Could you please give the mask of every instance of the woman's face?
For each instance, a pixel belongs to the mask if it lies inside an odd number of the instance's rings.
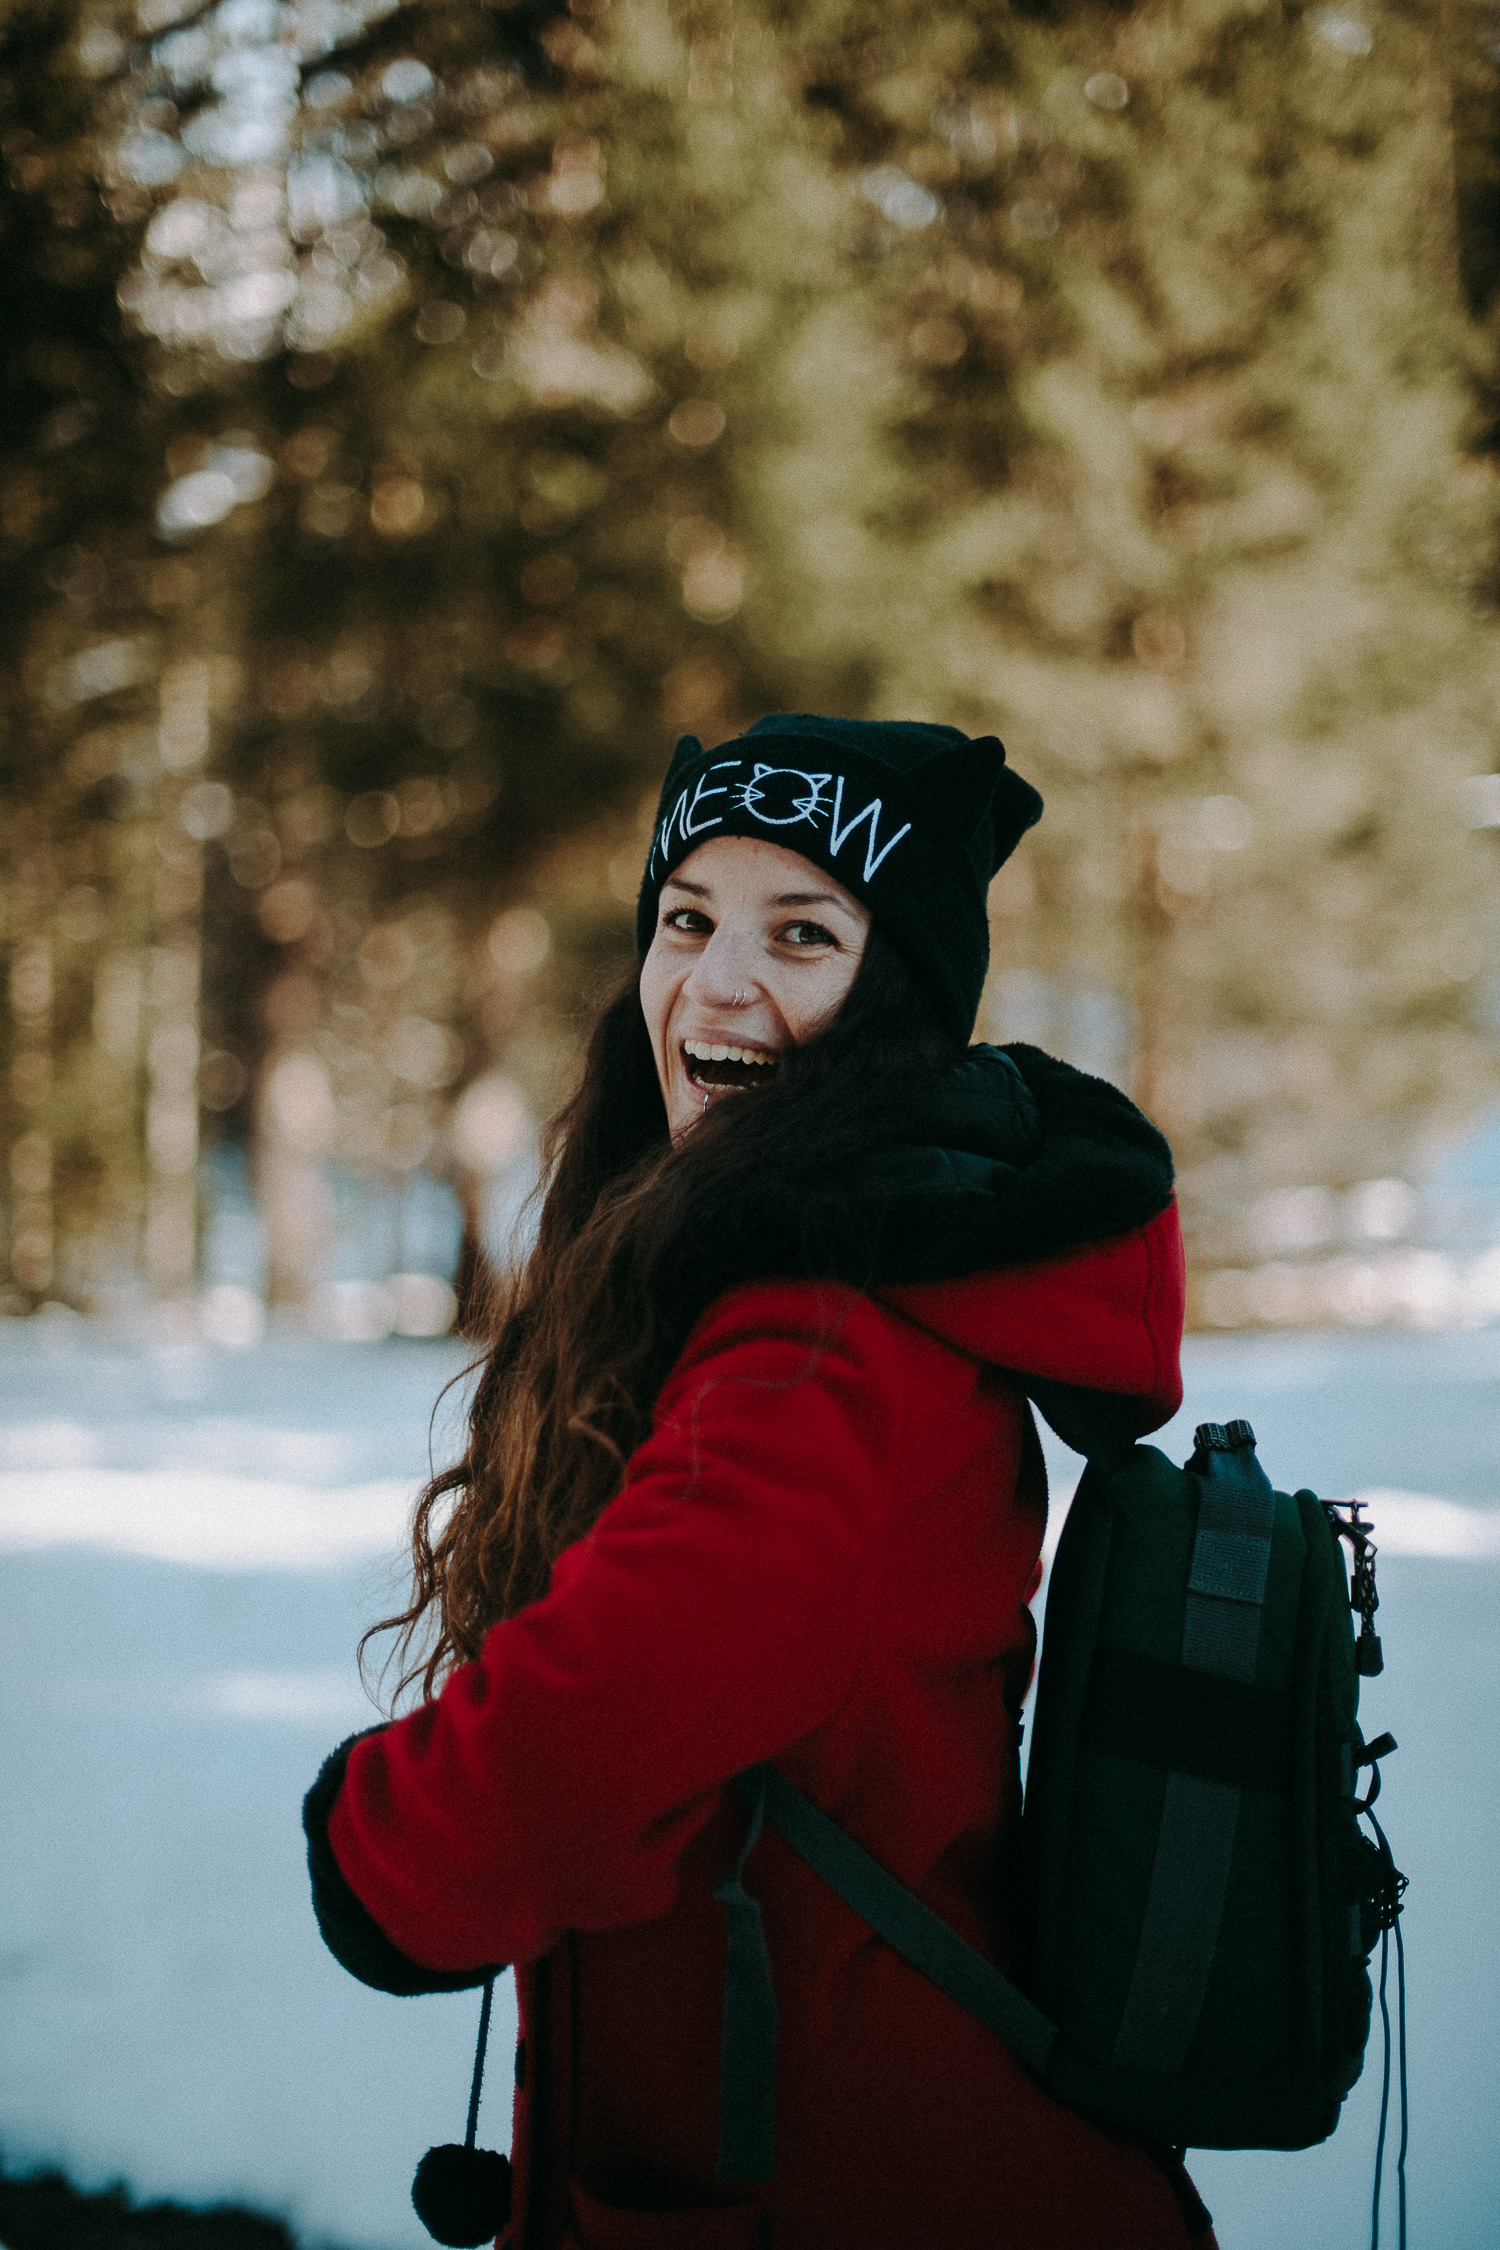
[[[678,1138],[714,1100],[768,1081],[783,1050],[804,1041],[836,1013],[854,980],[871,922],[869,911],[829,876],[789,849],[753,838],[721,837],[702,844],[667,877],[660,892],[657,930],[642,967],[640,995],[673,1139]]]

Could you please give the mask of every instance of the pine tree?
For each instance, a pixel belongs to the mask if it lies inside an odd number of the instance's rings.
[[[1465,828],[1463,780],[1488,768],[1497,642],[1487,613],[1495,492],[1474,409],[1477,338],[1457,283],[1446,79],[1431,13],[1381,18],[1180,5],[1029,23],[1011,16],[835,11],[802,23],[803,126],[796,152],[769,149],[741,115],[734,162],[806,179],[778,205],[763,257],[804,258],[805,297],[785,288],[759,378],[781,428],[745,465],[760,646],[835,699],[998,730],[1049,798],[1050,816],[996,896],[1001,964],[990,1021],[1003,1031],[1016,966],[1131,1004],[1137,1090],[1177,1143],[1197,1259],[1243,1253],[1246,1217],[1266,1190],[1309,1181],[1334,1186],[1408,1165],[1428,1137],[1458,1123],[1495,1080],[1481,974],[1494,944],[1486,843]]]
[[[172,874],[155,851],[159,788],[152,706],[177,590],[153,550],[147,508],[161,417],[114,317],[114,288],[128,253],[131,212],[101,195],[93,160],[94,91],[77,47],[78,15],[62,5],[18,10],[6,26],[0,252],[7,316],[0,394],[0,655],[6,717],[0,791],[5,813],[4,882],[10,975],[2,1110],[10,1194],[7,1268],[25,1304],[54,1289],[79,1300],[131,1278],[138,1265],[150,1170],[143,1066],[154,1001],[173,982],[170,959],[149,952]],[[157,1045],[158,1075],[177,1084],[176,1112],[155,1111],[156,1143],[177,1181],[190,1176],[197,1132],[189,1053]],[[173,919],[197,912],[179,880]]]

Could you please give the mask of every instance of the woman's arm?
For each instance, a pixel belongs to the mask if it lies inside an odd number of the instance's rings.
[[[373,1728],[348,1738],[326,1759],[302,1806],[315,1917],[325,1944],[348,1973],[376,1989],[399,1996],[463,1989],[483,1982],[488,1970],[452,1972],[424,1968],[395,1947],[345,1879],[327,1837],[327,1820],[342,1787],[350,1753],[356,1745],[385,1730]]]
[[[853,1291],[805,1282],[736,1289],[709,1310],[663,1390],[652,1435],[633,1458],[625,1487],[590,1534],[559,1557],[546,1598],[491,1631],[480,1659],[459,1669],[433,1703],[353,1744],[327,1820],[327,1839],[341,1882],[395,1951],[473,1982],[473,1964],[537,1958],[568,1928],[604,1929],[658,1916],[674,1902],[677,1861],[732,1774],[787,1747],[832,1716],[847,1695],[861,1660],[871,1559],[882,1539],[899,1453],[901,1390],[892,1320]]]

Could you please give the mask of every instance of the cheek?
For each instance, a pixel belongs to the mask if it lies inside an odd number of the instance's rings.
[[[660,1077],[662,1073],[667,1023],[678,982],[657,945],[654,943],[643,964],[639,989],[640,1004]]]
[[[821,1028],[841,1007],[858,973],[859,957],[842,954],[828,957],[820,965],[817,975],[785,980],[778,998],[788,1034],[797,1045]]]

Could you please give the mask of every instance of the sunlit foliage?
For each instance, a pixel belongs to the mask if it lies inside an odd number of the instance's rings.
[[[1494,481],[1490,460],[1494,67],[1478,11],[1311,9],[1201,1],[1041,14],[908,5],[371,5],[369,0],[147,0],[136,15],[59,0],[9,9],[3,67],[5,351],[0,571],[4,600],[9,1268],[18,1298],[183,1297],[204,1275],[204,1148],[245,1148],[269,1223],[269,1289],[297,1302],[331,1274],[340,1178],[396,1195],[421,1171],[451,1174],[470,1208],[565,1082],[582,1005],[625,960],[646,805],[673,731],[723,732],[773,706],[926,716],[1000,733],[1048,798],[1048,820],[997,887],[989,1032],[1036,1037],[1131,1083],[1178,1144],[1196,1256],[1233,1260],[1266,1197],[1400,1172],[1493,1081],[1490,799],[1464,789],[1495,764]]]

